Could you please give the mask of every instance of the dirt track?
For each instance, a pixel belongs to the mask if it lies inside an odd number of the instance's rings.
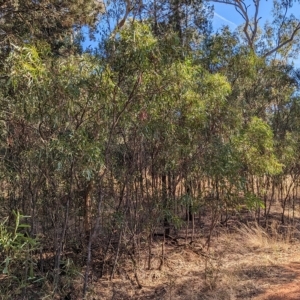
[[[279,277],[277,282],[274,284],[270,284],[269,288],[268,288],[267,292],[253,299],[256,300],[300,300],[300,263],[295,262],[284,266],[285,271],[282,277]]]

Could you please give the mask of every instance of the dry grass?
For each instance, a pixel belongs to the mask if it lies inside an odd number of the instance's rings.
[[[262,249],[266,250],[271,249],[285,248],[291,242],[294,230],[291,226],[286,226],[286,232],[280,233],[280,227],[278,221],[273,221],[267,230],[263,228],[256,223],[254,225],[250,226],[243,224],[236,230],[242,235],[246,242],[249,247]]]
[[[218,228],[209,249],[203,249],[204,240],[199,239],[192,244],[185,245],[185,239],[180,240],[182,244],[176,245],[167,240],[165,247],[165,257],[163,267],[161,266],[162,250],[162,239],[158,238],[153,242],[151,265],[151,270],[147,269],[148,263],[148,254],[146,245],[140,251],[140,256],[137,260],[137,277],[143,288],[139,288],[134,273],[134,266],[129,257],[121,257],[114,279],[109,280],[109,274],[104,274],[103,278],[98,278],[96,272],[91,277],[90,288],[86,300],[125,300],[129,299],[186,300],[233,300],[237,299],[246,300],[260,300],[273,298],[264,298],[267,292],[280,287],[284,284],[294,282],[300,278],[300,256],[299,251],[300,241],[294,239],[295,228],[282,226],[274,220],[266,229],[254,223],[249,225],[241,224],[235,225],[229,232],[228,228]],[[64,281],[63,283],[66,296],[71,290],[71,300],[82,300],[82,292],[83,277],[79,275],[76,281],[72,276],[72,282]],[[84,274],[84,270],[71,269],[72,271]],[[64,299],[58,296],[44,299]],[[97,270],[97,261],[92,268]],[[46,289],[51,290],[51,286]],[[290,298],[281,298],[286,300]]]
[[[300,241],[294,238],[298,235],[296,227],[282,225],[274,218],[266,229],[255,223],[243,224],[233,223],[230,228],[222,227],[217,227],[209,249],[202,249],[205,242],[203,235],[207,232],[204,227],[194,235],[200,237],[195,243],[185,245],[186,240],[182,238],[179,244],[175,244],[167,240],[165,246],[164,264],[162,268],[162,237],[157,237],[153,243],[151,262],[151,270],[147,269],[148,263],[148,249],[146,243],[140,248],[140,256],[136,262],[136,275],[143,288],[139,288],[135,277],[133,263],[125,253],[118,262],[118,270],[113,279],[109,280],[109,271],[101,278],[97,277],[97,268],[99,268],[96,253],[94,253],[94,263],[87,300],[125,300],[129,299],[186,300],[233,300],[237,299],[246,300],[260,300],[273,298],[263,298],[266,292],[280,287],[284,283],[296,282],[300,277],[300,263],[299,270],[291,265],[300,262],[299,246]],[[73,275],[69,282],[67,276],[62,283],[65,296],[71,291],[71,300],[82,300],[82,290],[84,269],[78,270],[71,265],[69,272],[80,274],[75,282]],[[58,296],[44,299],[64,299]],[[183,238],[184,231],[178,233]],[[50,286],[44,289],[51,290]]]
[[[250,226],[242,225],[233,233],[221,232],[213,241],[210,250],[202,250],[199,243],[192,246],[177,246],[169,244],[165,247],[165,260],[164,267],[160,270],[161,241],[157,241],[153,246],[152,270],[146,270],[147,252],[142,254],[138,267],[138,274],[139,280],[143,287],[138,289],[132,271],[132,267],[128,262],[124,264],[121,272],[111,282],[106,278],[99,279],[94,282],[93,287],[88,299],[170,299],[174,300],[185,299],[189,300],[195,299],[212,300],[255,299],[263,294],[269,288],[284,282],[284,277],[288,281],[294,280],[296,275],[284,266],[293,261],[300,261],[300,256],[297,251],[300,242],[291,242],[291,237],[289,231],[284,234],[277,233],[278,225],[274,223],[270,228],[265,229],[257,225]]]

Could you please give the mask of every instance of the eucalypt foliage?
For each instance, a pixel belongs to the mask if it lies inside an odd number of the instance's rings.
[[[0,262],[1,260],[0,269],[1,273],[11,281],[12,279],[17,281],[19,287],[26,286],[30,282],[35,279],[34,270],[33,251],[37,249],[38,245],[37,239],[29,236],[27,230],[30,226],[22,222],[22,220],[29,217],[23,215],[18,211],[13,211],[12,213],[14,222],[13,226],[9,226],[9,217],[5,218],[0,224]]]

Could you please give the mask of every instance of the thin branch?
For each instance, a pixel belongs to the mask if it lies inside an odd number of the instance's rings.
[[[113,31],[112,36],[113,37],[115,36],[118,31],[119,30],[124,26],[127,19],[129,15],[132,11],[133,10],[133,6],[130,1],[131,0],[125,0],[126,4],[125,13],[123,17],[118,23]]]
[[[236,1],[237,5],[236,7],[241,10],[240,14],[242,14],[245,21],[245,24],[243,28],[243,32],[244,32],[248,41],[248,43],[251,49],[253,49],[253,45],[252,38],[249,34],[248,30],[250,26],[250,22],[248,14],[248,7],[250,6],[246,6],[246,4],[242,1]],[[250,30],[251,32],[251,27]]]
[[[288,10],[288,6],[285,6],[285,11],[283,16],[282,21],[278,29],[277,33],[278,41],[277,39],[277,44],[280,44],[281,40],[281,36],[280,33],[282,28],[284,24],[284,22],[286,18]]]
[[[261,18],[262,17],[258,18],[259,8],[260,0],[253,0],[255,7],[254,25],[254,28],[252,32],[252,35],[251,40],[253,45],[255,37],[256,36],[258,27],[258,23]]]
[[[233,1],[227,0],[212,0],[212,2],[221,3],[231,5],[235,7],[235,9],[241,16],[243,18],[245,22],[245,24],[243,28],[243,32],[244,32],[249,45],[251,48],[252,50],[253,48],[253,42],[255,38],[256,37],[252,35],[255,33],[256,35],[257,29],[257,27],[256,30],[255,29],[257,26],[257,23],[253,30],[251,28],[248,12],[249,5],[247,6],[244,1],[236,0],[231,0]],[[251,37],[248,30],[250,29],[251,33]],[[259,1],[261,0],[256,0]]]
[[[293,41],[296,35],[300,30],[300,21],[292,33],[290,37],[290,38],[279,44],[274,48],[271,50],[267,52],[262,56],[265,57],[266,57],[272,54]]]
[[[243,31],[249,46],[254,52],[255,49],[254,44],[257,36],[259,20],[260,21],[262,17],[258,17],[260,6],[260,0],[253,0],[255,7],[254,15],[253,20],[253,24],[251,24],[249,15],[248,11],[249,5],[247,6],[244,0],[210,0],[213,2],[225,4],[234,6],[235,9],[241,16],[244,19],[245,23],[243,27]],[[288,8],[286,5],[283,15],[282,20],[277,32],[277,46],[263,54],[263,57],[266,57],[276,52],[283,47],[290,43],[294,40],[296,35],[300,30],[300,21],[291,33],[289,38],[282,42],[281,41],[282,37],[280,33],[282,28],[286,23],[286,19]]]

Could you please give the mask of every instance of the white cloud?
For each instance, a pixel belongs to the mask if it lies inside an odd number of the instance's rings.
[[[236,25],[235,23],[230,21],[230,20],[227,19],[215,12],[214,11],[214,16],[217,17],[222,20],[230,24],[231,25],[235,26],[236,27],[237,27],[237,23]]]

